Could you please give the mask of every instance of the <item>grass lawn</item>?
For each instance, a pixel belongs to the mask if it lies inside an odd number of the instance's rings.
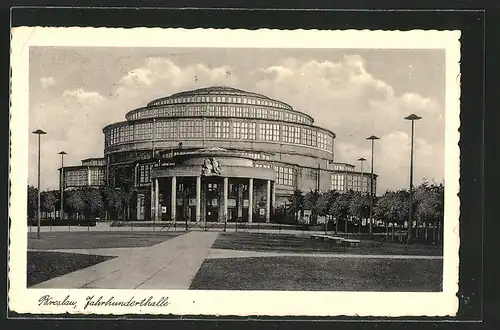
[[[438,246],[424,245],[409,245],[397,243],[373,241],[362,240],[360,246],[356,248],[337,245],[330,241],[312,239],[307,235],[301,236],[286,234],[256,233],[245,233],[221,233],[211,248],[236,250],[257,251],[292,252],[299,252],[310,253],[314,252],[323,253],[343,253],[397,255],[419,255],[442,256],[442,248]]]
[[[53,252],[32,251],[28,251],[27,256],[27,287],[49,280],[49,279],[61,276],[93,265],[110,259],[115,257],[77,254]]]
[[[203,290],[299,290],[314,291],[318,290],[329,291],[368,291],[389,292],[402,291],[425,292],[442,290],[442,260],[377,259],[359,258],[298,257],[259,257],[251,258],[206,259],[191,284],[190,289]]]
[[[66,249],[112,248],[129,247],[146,247],[161,243],[184,233],[182,232],[100,232],[46,232],[41,234],[41,239],[36,239],[36,233],[28,233],[28,249],[39,250]]]

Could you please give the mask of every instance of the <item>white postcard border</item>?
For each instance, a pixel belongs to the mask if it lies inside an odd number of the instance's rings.
[[[21,27],[12,29],[11,58],[12,68],[10,169],[11,191],[9,213],[11,224],[9,234],[9,309],[18,313],[58,314],[63,313],[92,314],[143,314],[206,315],[332,316],[336,315],[361,316],[454,316],[458,309],[459,225],[459,200],[460,154],[458,145],[460,121],[460,31],[362,31],[278,30],[182,29],[136,28],[132,29]],[[443,292],[435,293],[396,292],[392,293],[368,292],[240,291],[147,290],[26,289],[26,265],[27,235],[26,214],[28,159],[28,137],[31,129],[28,125],[29,103],[29,46],[142,47],[221,47],[244,48],[335,48],[368,49],[372,48],[401,49],[446,49],[445,199]],[[158,300],[162,297],[168,297],[168,304],[164,307],[131,308],[127,307],[91,307],[84,309],[86,297],[102,295],[105,299],[112,296],[117,300],[127,301],[133,297],[136,301],[151,296]],[[62,301],[68,295],[78,303],[77,307],[67,306],[39,306],[38,299],[46,294]]]

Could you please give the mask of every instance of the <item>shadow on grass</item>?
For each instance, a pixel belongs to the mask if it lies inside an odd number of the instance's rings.
[[[148,247],[161,243],[178,236],[184,234],[184,232],[93,232],[52,232],[43,234],[40,239],[36,239],[36,233],[28,233],[28,248],[37,250],[73,249],[108,248]]]
[[[341,253],[364,254],[393,255],[419,255],[442,256],[442,247],[438,246],[424,245],[410,245],[376,241],[363,240],[359,247],[347,247],[337,244],[332,241],[328,241],[312,239],[307,234],[303,235],[263,233],[224,233],[219,235],[211,248],[218,249],[224,249],[246,251],[280,252],[315,253]]]
[[[27,287],[30,287],[36,284],[44,282],[53,278],[61,276],[114,258],[115,257],[105,256],[90,255],[66,253],[55,252],[27,251]]]
[[[303,257],[257,257],[247,258],[209,259],[205,260],[191,284],[190,289],[201,290],[272,290],[303,291],[364,291],[387,292],[435,292],[442,291],[442,260],[387,259]]]

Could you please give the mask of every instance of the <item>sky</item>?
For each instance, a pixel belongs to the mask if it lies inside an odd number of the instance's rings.
[[[40,128],[48,133],[42,137],[41,190],[58,189],[58,170],[61,160],[58,151],[67,151],[64,161],[65,166],[82,164],[80,159],[103,156],[104,143],[103,126],[125,119],[125,114],[132,109],[144,106],[151,100],[182,91],[216,85],[227,86],[263,94],[291,105],[295,109],[314,116],[316,125],[336,132],[335,161],[351,163],[359,168],[358,158],[366,157],[365,170],[370,167],[371,145],[365,138],[373,134],[381,138],[375,142],[374,161],[374,172],[379,175],[377,193],[409,187],[409,173],[411,124],[403,118],[412,113],[424,117],[415,124],[414,183],[419,184],[422,180],[442,182],[444,176],[445,50],[334,49],[194,48],[162,48],[30,47],[29,116],[29,133]],[[30,133],[28,184],[37,185],[37,136]]]

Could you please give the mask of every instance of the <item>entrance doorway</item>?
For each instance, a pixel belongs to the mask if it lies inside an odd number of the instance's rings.
[[[220,202],[219,197],[219,184],[212,182],[207,183],[206,204],[205,218],[207,222],[217,222],[219,218],[219,206]]]

